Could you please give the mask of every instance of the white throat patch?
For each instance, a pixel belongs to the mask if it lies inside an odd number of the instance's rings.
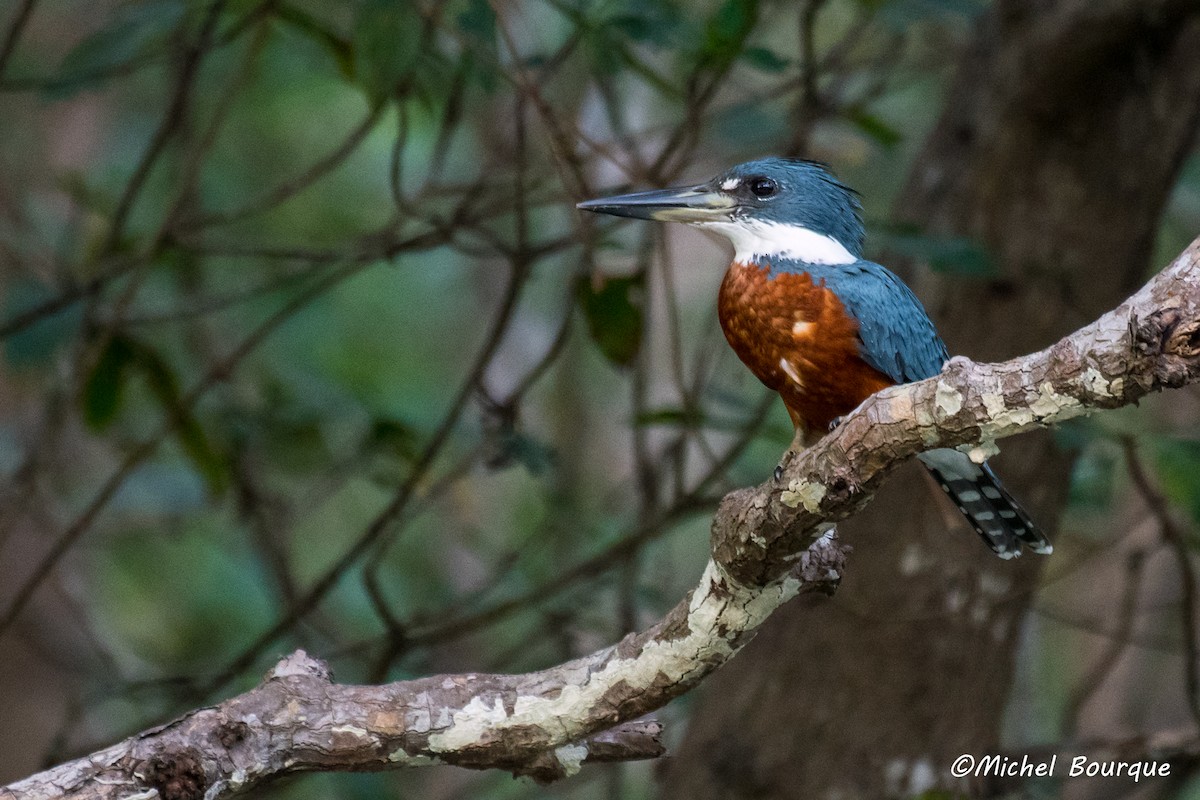
[[[776,257],[802,261],[813,264],[850,264],[860,260],[834,239],[801,226],[766,221],[745,219],[735,219],[730,221],[695,223],[699,227],[719,232],[731,241],[735,249],[735,260],[741,263],[751,263],[760,257]]]

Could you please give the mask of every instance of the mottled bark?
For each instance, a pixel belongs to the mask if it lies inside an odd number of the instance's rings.
[[[288,773],[323,770],[383,770],[439,764],[502,769],[547,780],[571,775],[587,761],[654,757],[660,753],[656,725],[636,720],[697,685],[741,649],[775,610],[800,593],[833,590],[846,572],[844,550],[827,534],[832,524],[860,510],[891,471],[914,454],[932,446],[962,446],[979,459],[992,450],[994,440],[1102,408],[1126,405],[1151,392],[1200,379],[1200,243],[1199,239],[1176,262],[1120,307],[1046,350],[1001,364],[978,364],[960,358],[934,379],[881,391],[831,434],[790,461],[779,480],[729,494],[723,501],[712,526],[712,557],[697,587],[652,628],[581,659],[527,675],[448,674],[378,686],[338,685],[323,666],[299,652],[279,663],[258,688],[213,707],[202,708],[104,750],[0,789],[0,800],[31,800],[35,798],[216,800]],[[810,683],[811,697],[821,697],[830,682]]]
[[[1163,204],[1195,136],[1200,103],[1200,6],[1187,0],[999,0],[980,20],[937,123],[900,197],[898,217],[936,233],[974,236],[994,255],[1000,275],[984,282],[945,277],[887,259],[914,284],[954,352],[990,360],[1041,346],[1113,304],[1144,276]],[[774,617],[746,654],[704,687],[686,742],[665,773],[666,798],[793,798],[910,796],[947,783],[946,771],[957,753],[994,750],[1011,682],[1019,631],[1042,561],[999,562],[987,554],[919,470],[910,468],[890,482],[873,504],[839,531],[855,548],[854,563],[835,601],[801,600]],[[1007,485],[1050,531],[1063,504],[1070,461],[1044,434],[1013,442],[995,462]]]

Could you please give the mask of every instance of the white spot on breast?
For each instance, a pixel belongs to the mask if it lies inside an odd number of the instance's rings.
[[[779,365],[781,369],[798,388],[803,388],[803,382],[798,371],[795,369],[794,365],[785,358],[780,358]]]
[[[814,327],[814,323],[802,320],[794,323],[792,330],[794,335],[799,336],[805,336],[809,334]]]

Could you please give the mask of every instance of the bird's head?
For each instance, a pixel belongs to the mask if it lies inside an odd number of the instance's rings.
[[[707,182],[694,186],[641,192],[586,201],[577,205],[580,209],[626,217],[688,223],[726,235],[735,246],[735,260],[746,264],[775,257],[817,264],[853,263],[862,257],[863,232],[857,195],[816,162],[787,158],[769,157],[740,164]]]

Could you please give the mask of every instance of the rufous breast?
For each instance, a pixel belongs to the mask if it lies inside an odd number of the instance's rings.
[[[719,293],[718,312],[724,334],[737,355],[766,386],[780,394],[796,426],[812,434],[823,435],[833,420],[856,408],[866,397],[894,382],[861,359],[857,323],[834,292],[822,282],[816,284],[807,272],[772,271],[769,265],[734,263],[726,274]]]

